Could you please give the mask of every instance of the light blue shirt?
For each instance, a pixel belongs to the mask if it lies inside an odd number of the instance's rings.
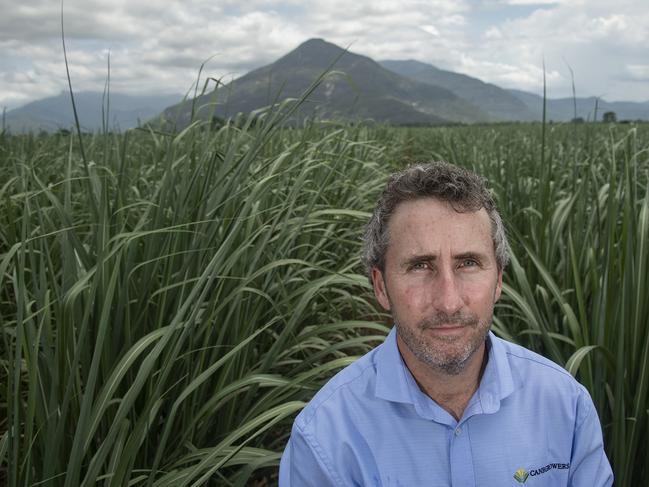
[[[611,486],[613,481],[610,465],[604,453],[600,423],[589,394],[569,373],[552,362],[526,349],[502,340],[490,333],[488,359],[480,384],[459,422],[421,391],[401,358],[394,328],[384,343],[333,377],[316,395],[297,417],[280,464],[279,485],[283,487],[371,486],[496,487],[512,486],[583,487]]]

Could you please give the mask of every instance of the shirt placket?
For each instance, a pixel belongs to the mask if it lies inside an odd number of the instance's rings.
[[[449,429],[451,484],[454,487],[473,487],[476,485],[475,480],[474,465],[468,429],[468,425],[466,421]]]

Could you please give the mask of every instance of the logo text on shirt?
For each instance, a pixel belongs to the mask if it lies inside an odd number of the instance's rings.
[[[515,473],[513,477],[517,482],[521,483],[525,483],[530,476],[534,477],[535,476],[543,474],[553,469],[570,469],[570,463],[551,463],[543,467],[530,469],[529,472],[523,468],[519,468]]]

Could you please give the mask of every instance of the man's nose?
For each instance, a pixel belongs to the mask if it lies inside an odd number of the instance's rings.
[[[460,284],[454,272],[450,268],[439,272],[436,280],[436,284],[433,289],[434,295],[434,304],[438,311],[443,312],[450,315],[460,310],[463,305],[463,301],[461,293]]]

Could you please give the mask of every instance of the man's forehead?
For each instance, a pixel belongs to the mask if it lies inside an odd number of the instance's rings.
[[[488,214],[484,208],[474,211],[457,211],[450,203],[430,198],[404,202],[397,208],[388,224],[388,253],[399,252],[400,258],[409,258],[419,255],[433,255],[438,253],[440,249],[446,248],[454,255],[475,254],[495,256],[495,251],[493,247],[492,224]]]
[[[432,197],[427,197],[403,201],[396,206],[388,222],[388,227],[395,219],[395,215],[399,220],[405,217],[422,221],[422,222],[439,220],[452,222],[469,219],[474,220],[483,220],[491,224],[490,216],[484,207],[474,208],[469,207],[460,203],[447,201]]]

